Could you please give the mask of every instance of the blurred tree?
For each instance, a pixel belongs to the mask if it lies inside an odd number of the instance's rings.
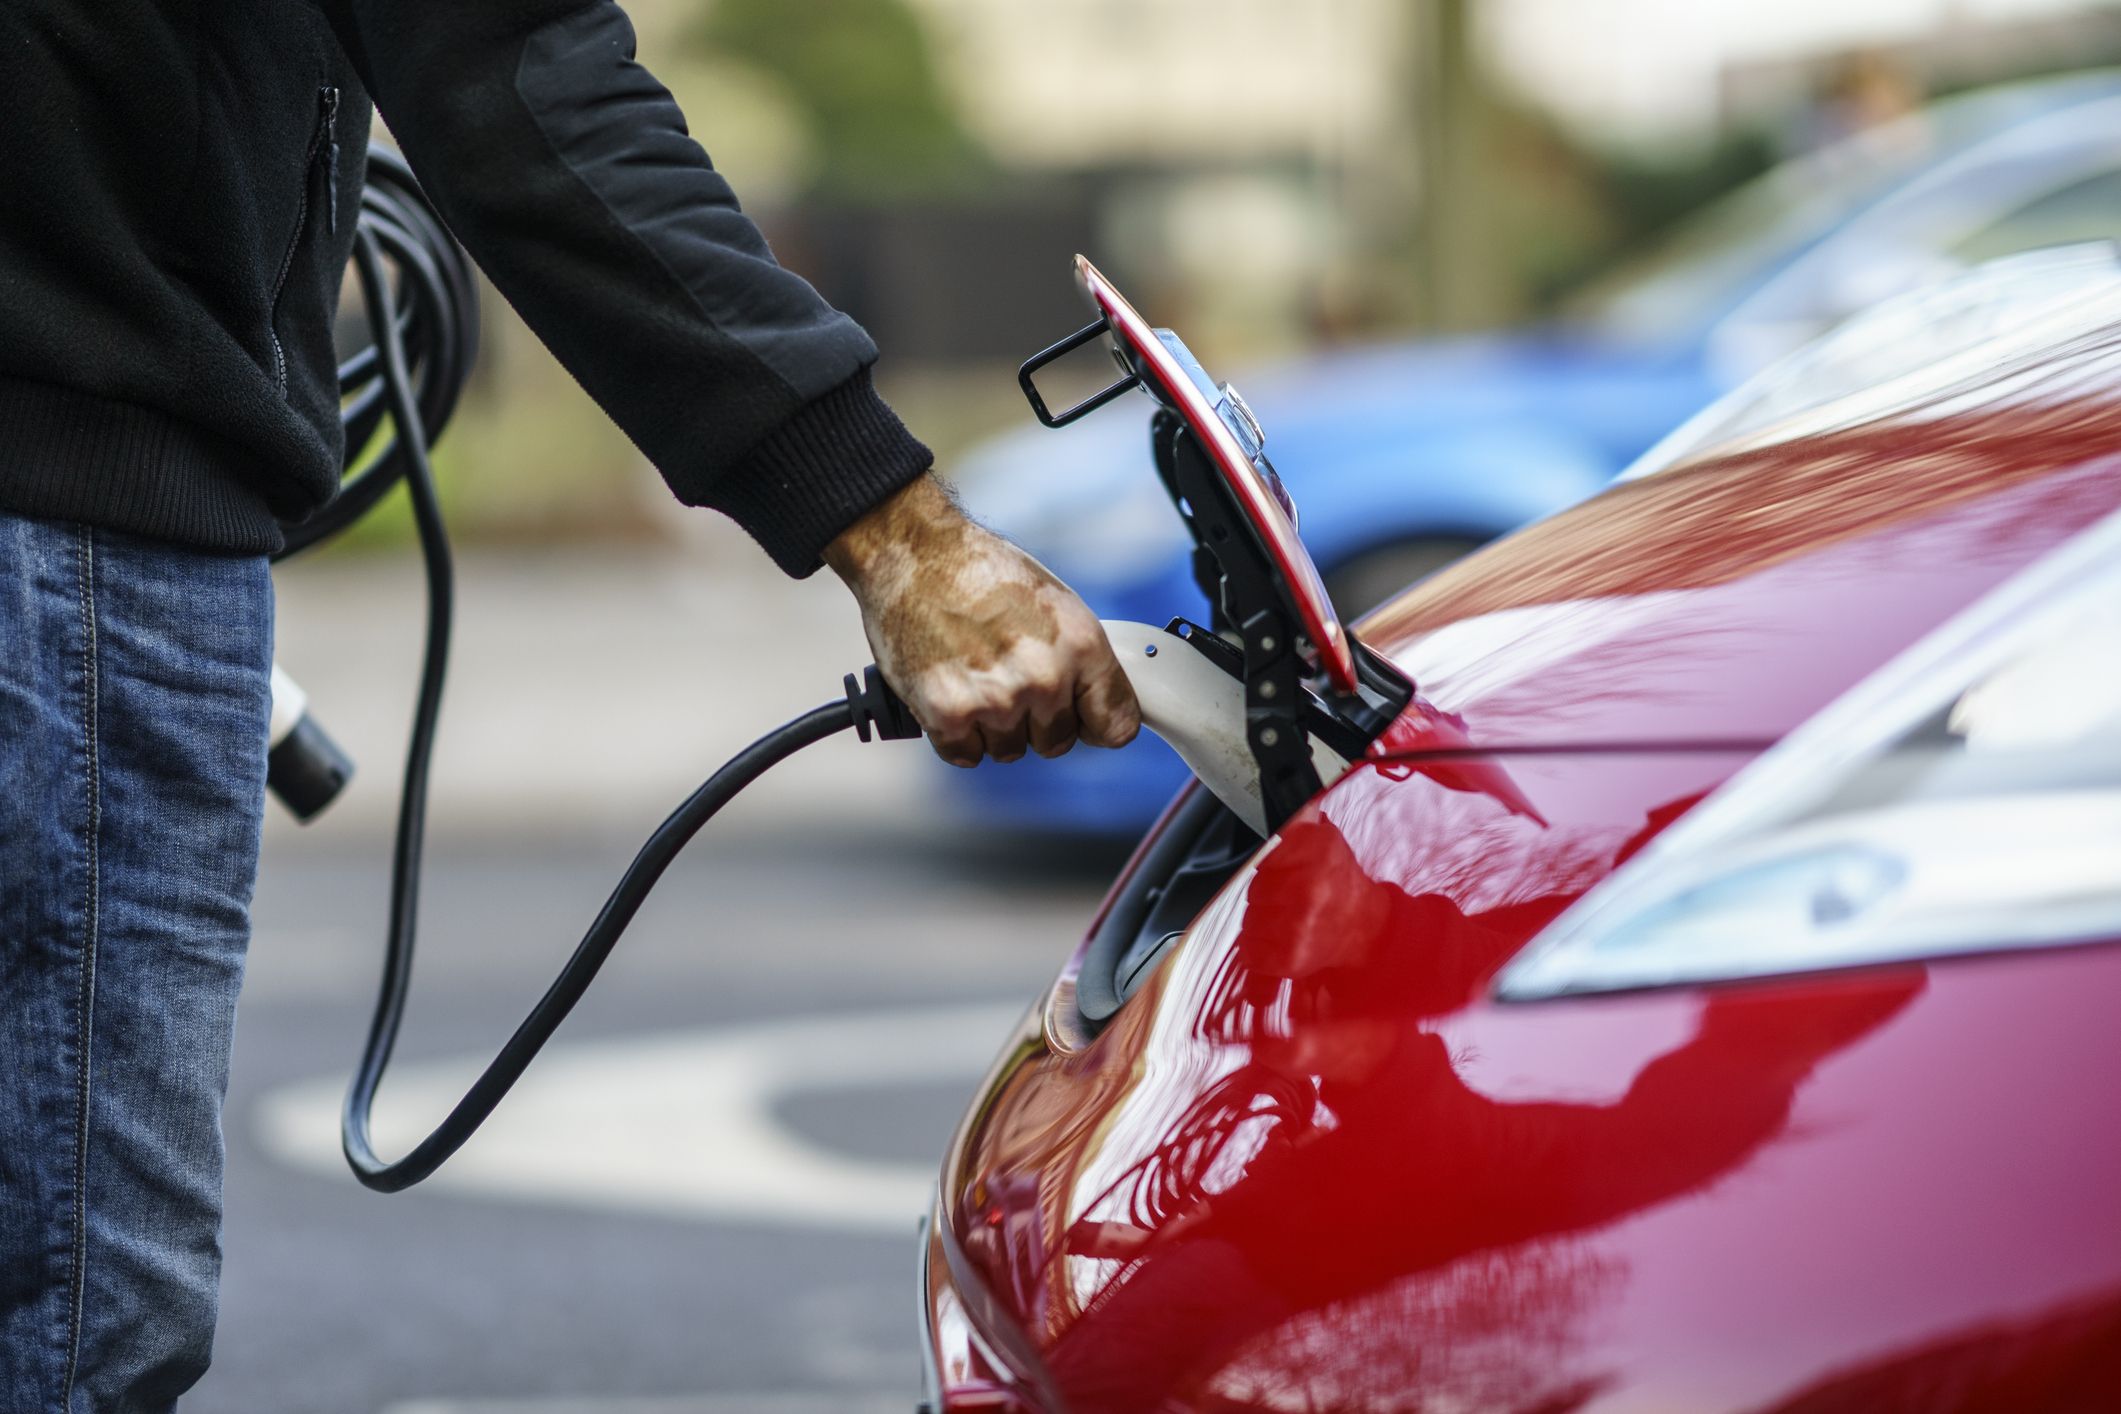
[[[1407,0],[1410,115],[1418,153],[1420,185],[1410,258],[1422,324],[1441,331],[1491,327],[1547,312],[1562,295],[1703,205],[1767,169],[1777,154],[1765,129],[1732,130],[1658,152],[1603,151],[1587,144],[1547,112],[1496,85],[1483,62],[1473,0]]]
[[[1664,230],[1723,195],[1768,170],[1783,154],[1776,133],[1766,124],[1722,131],[1708,140],[1671,153],[1620,152],[1600,155],[1597,159],[1608,206],[1614,217],[1613,244],[1624,249]]]
[[[1399,263],[1413,274],[1414,313],[1424,327],[1445,332],[1492,327],[1525,319],[1611,252],[1617,228],[1628,223],[1614,213],[1600,157],[1581,148],[1547,116],[1497,85],[1485,66],[1477,33],[1477,7],[1468,0],[1407,0],[1407,114],[1418,164],[1418,190]]]
[[[1588,146],[1543,111],[1505,101],[1498,105],[1496,121],[1500,165],[1512,175],[1497,188],[1496,251],[1510,273],[1516,315],[1544,315],[1583,285],[1650,244],[1717,199],[1767,170],[1779,155],[1772,133],[1763,128],[1734,129],[1700,142],[1661,151],[1610,151]]]
[[[1491,203],[1498,173],[1492,159],[1489,100],[1472,38],[1469,0],[1414,0],[1416,42],[1411,50],[1418,71],[1408,89],[1415,102],[1420,175],[1417,266],[1424,320],[1430,327],[1453,331],[1492,324],[1510,315],[1510,272],[1496,257]]]
[[[716,0],[684,32],[684,41],[706,58],[743,63],[777,80],[808,127],[815,152],[814,186],[836,196],[886,196],[960,186],[984,173],[984,155],[960,123],[934,63],[927,36],[915,12],[902,0]]]

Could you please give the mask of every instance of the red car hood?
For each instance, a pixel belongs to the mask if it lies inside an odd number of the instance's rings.
[[[2121,411],[2106,403],[2067,403],[1920,422],[1873,425],[1697,463],[1621,485],[1461,562],[1369,617],[1359,633],[1416,679],[1423,699],[1482,747],[1772,742],[1902,648],[2113,507]],[[1417,712],[1385,744],[1395,754],[1435,748]]]
[[[1417,678],[1421,695],[1375,753],[1310,806],[1233,878],[1137,996],[1094,1036],[1074,1016],[1069,974],[990,1079],[948,1158],[932,1256],[950,1408],[978,1407],[965,1389],[1021,1390],[1035,1408],[1085,1411],[1734,1409],[1918,1407],[1943,1358],[2003,1384],[1983,1408],[2034,1407],[1998,1347],[2029,1352],[2058,1378],[2121,1379],[2121,1134],[2108,1111],[2121,1053],[2121,951],[2098,948],[1772,984],[1508,1007],[1486,1000],[1488,979],[1550,920],[1765,745],[1983,591],[2121,504],[2121,409],[2072,405],[1831,434],[1630,482],[1473,558],[1375,615],[1358,631]]]

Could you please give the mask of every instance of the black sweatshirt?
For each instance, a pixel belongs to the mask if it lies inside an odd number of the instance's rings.
[[[352,237],[373,96],[432,200],[495,285],[686,501],[731,514],[792,574],[808,573],[833,535],[928,466],[931,457],[871,390],[872,341],[775,260],[659,84],[636,62],[629,20],[606,0],[10,0],[0,8],[0,509],[130,531],[213,550],[253,553],[278,548],[282,525],[312,513],[334,493],[342,458],[331,322]]]

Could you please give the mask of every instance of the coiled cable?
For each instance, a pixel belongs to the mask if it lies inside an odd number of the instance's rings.
[[[428,443],[438,437],[457,405],[478,353],[479,317],[476,273],[420,187],[402,156],[379,143],[368,148],[366,182],[359,205],[356,242],[366,236],[395,263],[401,275],[392,300],[406,371]],[[372,510],[406,475],[411,457],[395,421],[388,441],[371,446],[389,411],[390,393],[385,381],[381,341],[374,338],[374,304],[363,289],[370,315],[371,340],[339,365],[341,416],[349,472],[332,502],[300,522],[283,526],[285,545],[275,559],[286,558],[337,535]]]

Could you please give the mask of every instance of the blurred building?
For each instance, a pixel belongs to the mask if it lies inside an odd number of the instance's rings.
[[[1498,139],[1481,72],[1514,104],[1553,114],[1575,148],[1701,149],[1737,127],[1768,131],[1787,147],[1805,146],[1882,105],[1915,106],[1931,90],[2114,55],[2121,5],[2100,0],[1596,0],[905,0],[922,17],[962,120],[1011,182],[982,201],[809,212],[807,246],[834,272],[852,306],[900,348],[922,357],[991,357],[1025,348],[1021,327],[1066,320],[1051,274],[1078,245],[1095,253],[1162,319],[1183,323],[1205,347],[1237,355],[1410,320],[1460,328],[1523,312],[1526,248],[1591,218],[1561,202],[1537,203],[1573,179],[1570,154]]]
[[[1263,331],[1296,330],[1365,219],[1405,197],[1412,160],[1404,130],[1405,0],[933,0],[916,0],[964,122],[1006,175],[1005,195],[929,211],[868,212],[807,238],[840,269],[870,265],[849,281],[853,303],[898,336],[894,346],[971,356],[1026,352],[1024,340],[997,312],[1014,304],[1025,281],[1042,281],[1066,299],[1065,254],[1080,247],[1108,264],[1166,319],[1184,318],[1206,343],[1258,341]],[[921,250],[945,242],[957,252],[945,258],[957,292],[941,297],[994,315],[969,325],[938,306],[919,307],[902,272],[921,265]],[[863,263],[860,247],[878,240],[896,251]],[[1380,162],[1399,168],[1393,179],[1379,181]]]
[[[1278,158],[1337,164],[1375,140],[1393,121],[1392,65],[1405,0],[1000,0],[918,0],[964,101],[964,114],[999,157],[1014,166],[1066,170],[1118,165],[1225,166]]]

